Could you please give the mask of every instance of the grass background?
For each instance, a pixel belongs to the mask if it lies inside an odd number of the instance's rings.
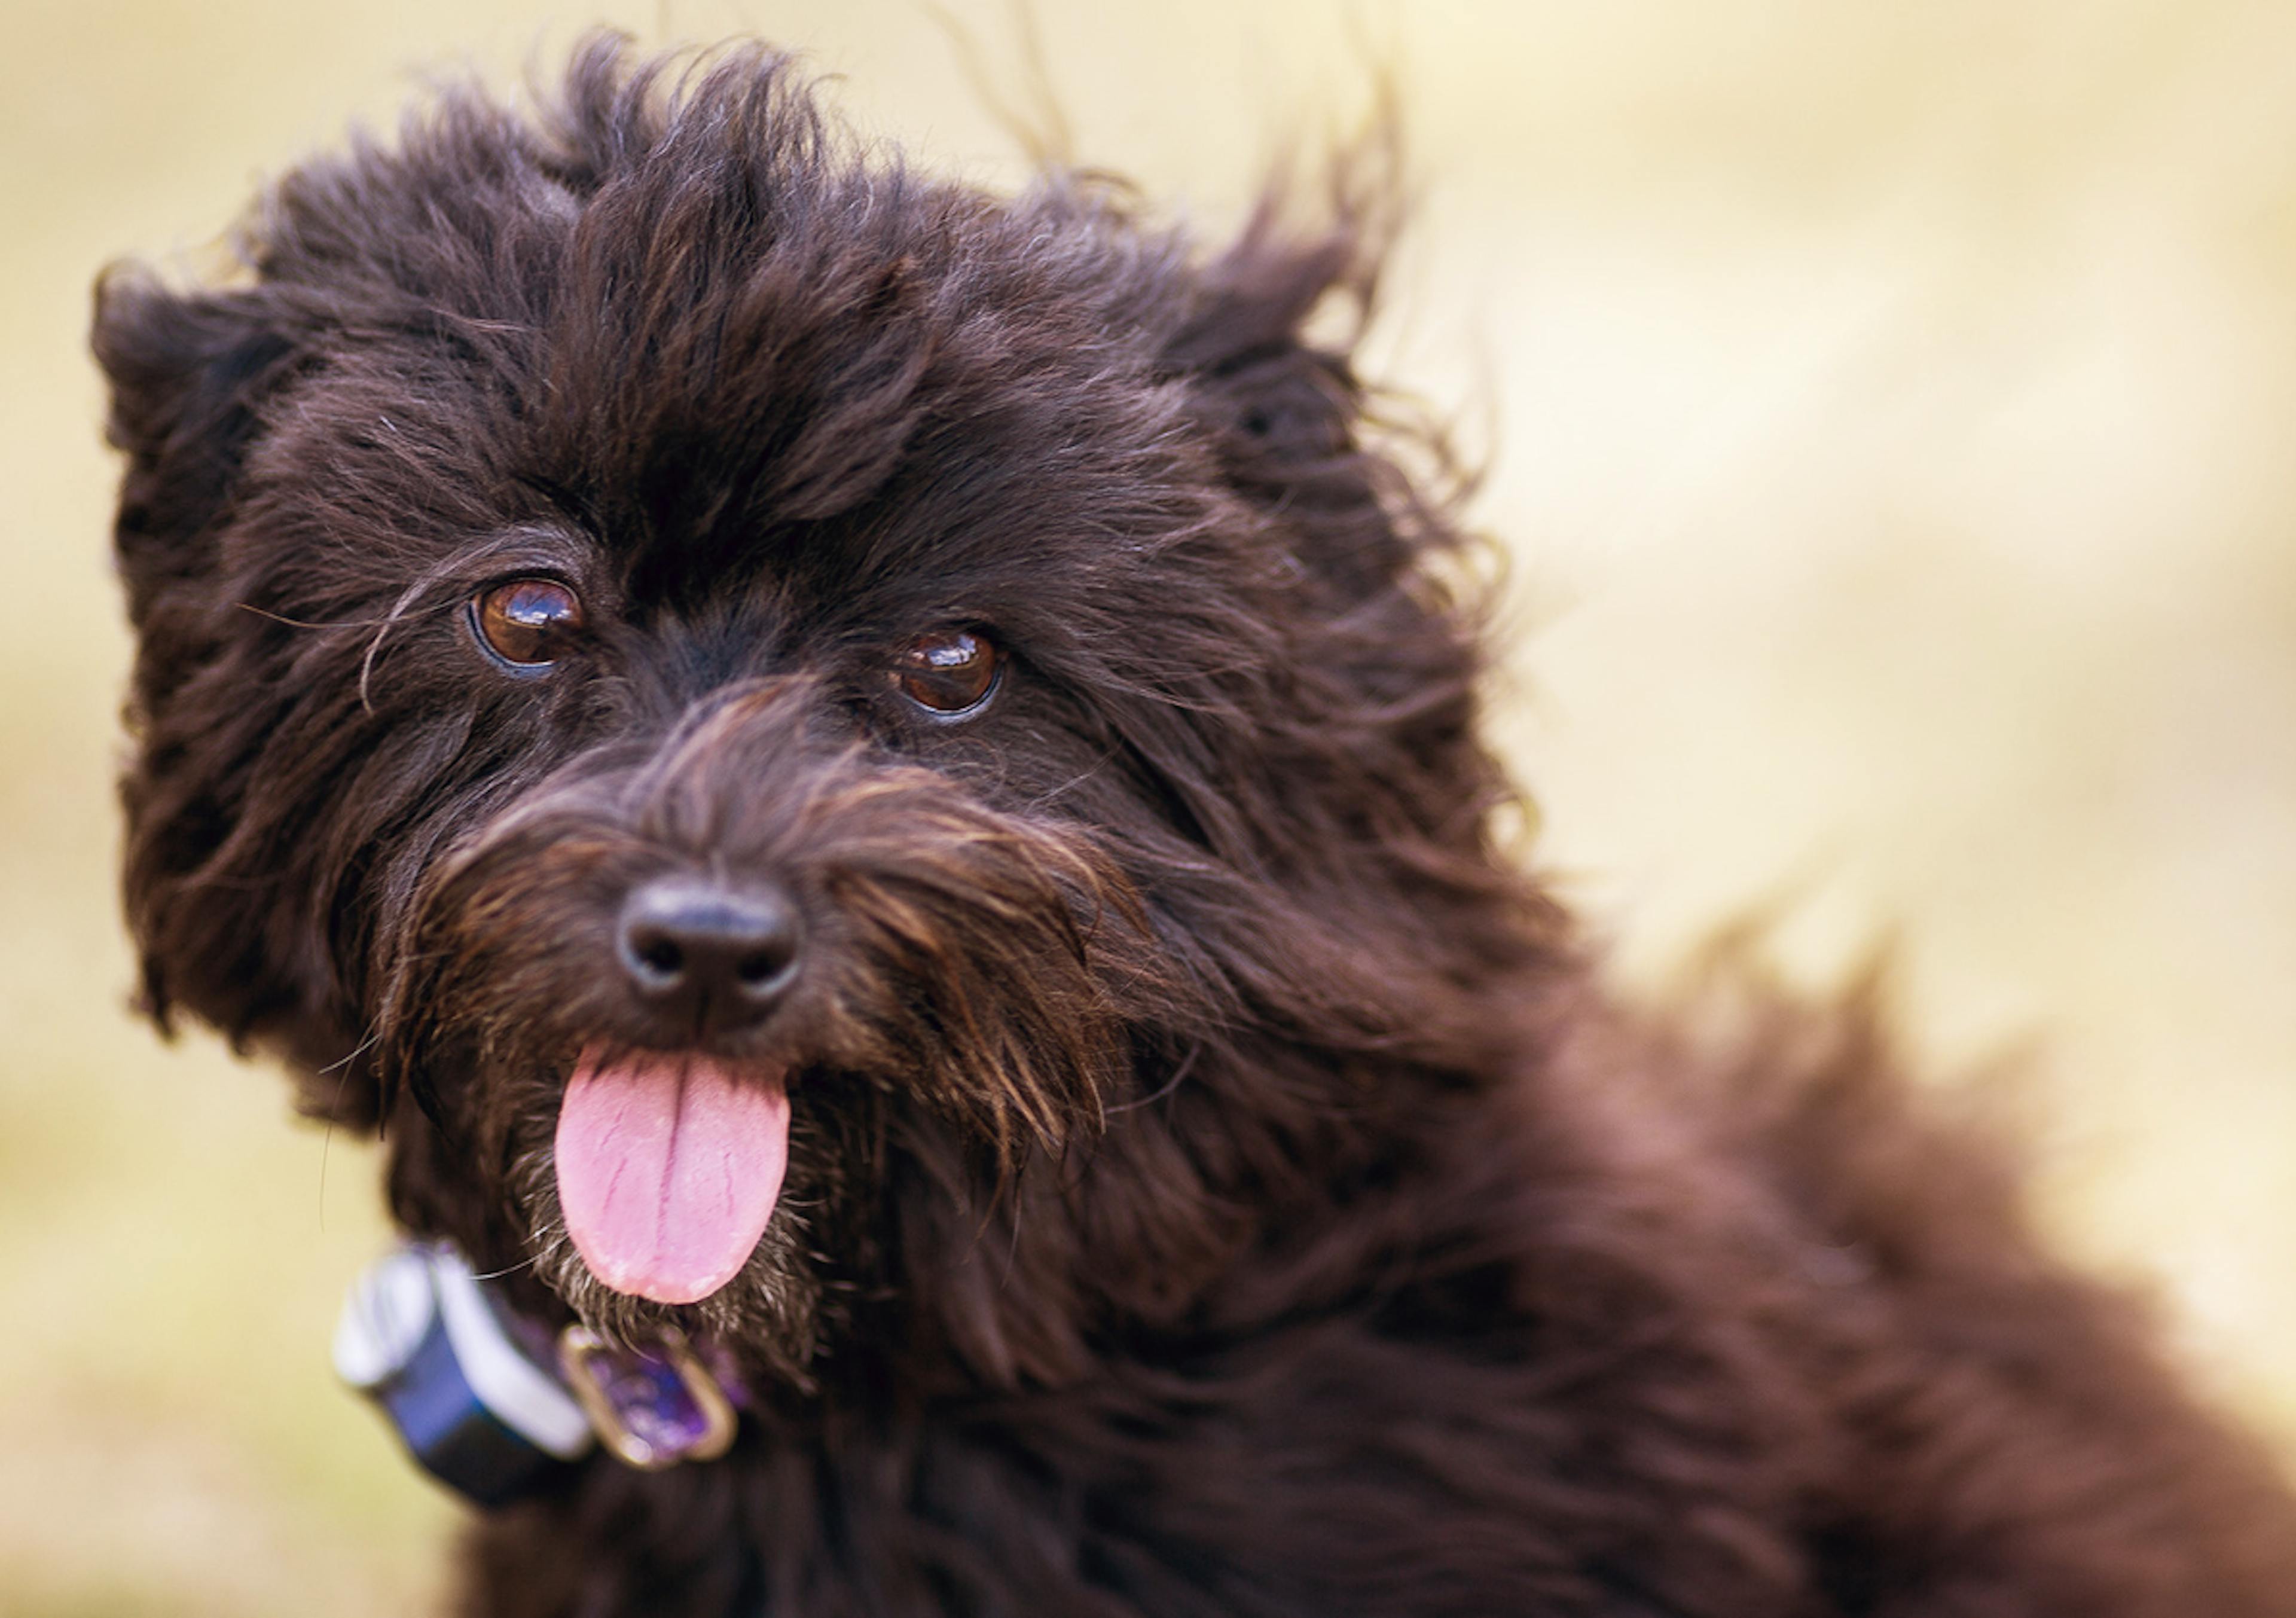
[[[2296,10],[2267,0],[1935,0],[1920,7],[1673,0],[1065,4],[1039,0],[1044,51],[1087,160],[1130,171],[1215,233],[1286,139],[1348,124],[1378,62],[1400,85],[1427,201],[1398,273],[1374,368],[1450,406],[1496,467],[1479,513],[1512,547],[1524,645],[1501,725],[1546,816],[1540,856],[1646,984],[1708,926],[1749,904],[1779,908],[1778,952],[1820,981],[1883,930],[1898,938],[1908,1020],[1937,1072],[2030,1045],[2044,1103],[2042,1205],[2068,1247],[2164,1292],[2196,1376],[2296,1446]],[[123,1012],[130,975],[112,895],[114,719],[127,650],[103,549],[111,479],[83,334],[90,275],[116,254],[196,261],[255,185],[359,117],[387,121],[421,73],[469,63],[502,81],[602,19],[660,42],[753,31],[811,50],[857,125],[994,185],[1021,171],[934,13],[913,0],[721,0],[577,11],[537,0],[327,8],[274,0],[12,0],[0,130],[0,467],[10,498],[0,539],[0,1613],[33,1615],[398,1614],[422,1610],[452,1515],[327,1376],[324,1343],[342,1284],[382,1243],[369,1153],[286,1121],[283,1086],[195,1035],[166,1049]],[[1003,0],[949,5],[1010,94],[1023,52]]]

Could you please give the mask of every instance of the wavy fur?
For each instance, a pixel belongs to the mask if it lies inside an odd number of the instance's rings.
[[[102,282],[95,334],[126,464],[116,540],[137,644],[125,891],[152,1016],[186,1013],[284,1058],[313,1113],[384,1133],[398,1219],[515,1275],[529,1310],[634,1334],[672,1314],[744,1363],[758,1400],[725,1461],[651,1476],[594,1460],[559,1492],[477,1526],[461,1610],[487,1614],[1764,1614],[2240,1615],[2296,1612],[2296,1512],[2267,1460],[2179,1392],[2141,1311],[2041,1255],[1992,1145],[1915,1106],[1865,1010],[1769,1003],[1726,1045],[1615,1008],[1553,901],[1506,857],[1493,827],[1513,789],[1478,735],[1485,614],[1433,441],[1396,426],[1316,312],[1366,313],[1391,206],[1344,167],[1324,218],[1275,195],[1234,243],[1209,252],[1106,181],[1055,172],[1010,199],[924,177],[844,136],[786,59],[758,48],[653,60],[597,38],[536,112],[463,91],[273,185],[243,229],[244,284],[178,291],[128,267]],[[668,870],[773,880],[804,916],[803,974],[773,1018],[715,1043],[792,1071],[790,1190],[747,1269],[715,1298],[673,1310],[607,1292],[562,1239],[548,1146],[576,1051],[670,1039],[614,974],[611,920],[631,884]],[[521,678],[479,650],[465,604],[495,582],[539,574],[578,594],[588,626],[552,669]],[[955,724],[904,707],[885,670],[907,637],[953,625],[990,636],[1006,658],[992,702]]]

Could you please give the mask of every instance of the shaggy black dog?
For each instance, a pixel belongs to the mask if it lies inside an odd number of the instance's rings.
[[[522,1319],[641,1345],[682,1326],[747,1400],[730,1453],[652,1474],[595,1455],[476,1530],[463,1610],[482,1614],[2296,1614],[2296,1513],[2267,1462],[2177,1392],[2137,1311],[2041,1257],[1982,1143],[1911,1113],[1868,1016],[1751,1007],[1732,1053],[1615,1010],[1554,907],[1494,842],[1510,786],[1478,735],[1478,594],[1425,441],[1386,423],[1324,323],[1367,299],[1382,232],[1359,195],[1304,228],[1275,205],[1224,251],[1152,224],[1109,182],[1054,174],[1017,199],[923,179],[838,136],[783,62],[756,49],[666,66],[597,41],[539,114],[449,93],[403,136],[289,174],[248,224],[242,283],[184,292],[124,271],[102,283],[95,337],[127,463],[116,538],[136,632],[126,891],[153,1017],[183,1010],[286,1059],[313,1113],[385,1136],[398,1219],[504,1272]]]

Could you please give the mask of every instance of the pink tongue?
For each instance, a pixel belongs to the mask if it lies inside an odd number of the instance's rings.
[[[701,1056],[637,1055],[604,1064],[591,1051],[583,1055],[563,1096],[554,1146],[559,1195],[568,1232],[590,1269],[611,1288],[666,1303],[694,1302],[717,1290],[741,1270],[773,1212],[786,1166],[790,1109],[781,1073],[742,1072]]]

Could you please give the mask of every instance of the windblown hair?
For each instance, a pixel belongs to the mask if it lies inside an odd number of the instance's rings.
[[[475,1539],[467,1611],[496,1614],[2255,1614],[2296,1611],[2296,1512],[2265,1458],[2191,1407],[2160,1364],[2141,1311],[2041,1257],[1992,1146],[1912,1110],[1867,1010],[1764,1002],[1726,1049],[1614,1008],[1558,909],[1493,831],[1513,789],[1478,733],[1487,612],[1435,440],[1393,421],[1351,364],[1393,212],[1390,189],[1341,164],[1321,211],[1275,193],[1231,245],[1208,252],[1109,181],[1056,172],[1011,199],[922,177],[841,135],[787,60],[758,48],[657,61],[596,38],[537,112],[449,91],[403,130],[283,177],[243,228],[244,283],[183,292],[128,268],[101,283],[95,337],[126,465],[116,542],[136,633],[125,892],[152,1017],[183,1011],[286,1061],[312,1113],[385,1134],[398,1218],[513,1277],[523,1310],[635,1337],[668,1322],[709,1337],[743,1368],[753,1408],[727,1458],[653,1476],[594,1459],[554,1495],[489,1521]],[[788,1189],[742,1274],[699,1304],[657,1304],[603,1285],[564,1237],[550,1133],[578,1055],[693,1041],[791,1072]],[[738,1029],[668,1031],[613,968],[619,908],[643,883],[677,872],[771,878],[803,920],[803,972],[767,1019]],[[906,701],[886,670],[929,629],[977,635],[1000,659],[987,695],[953,716]],[[545,579],[581,609],[557,656],[529,664],[487,653],[474,603],[515,579]]]

